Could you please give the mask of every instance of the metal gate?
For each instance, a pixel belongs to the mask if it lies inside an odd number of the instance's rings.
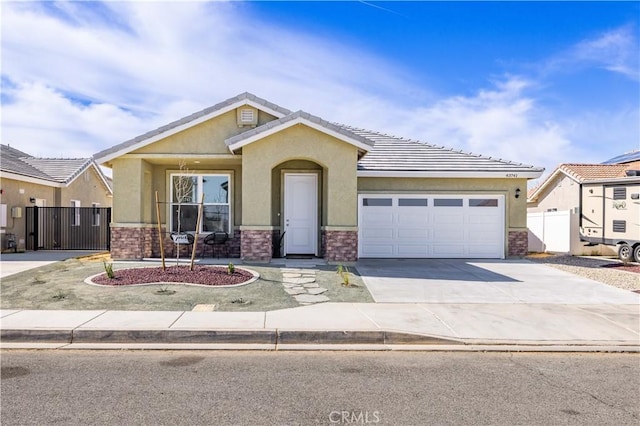
[[[87,207],[26,207],[26,250],[110,250],[110,234],[111,208]]]

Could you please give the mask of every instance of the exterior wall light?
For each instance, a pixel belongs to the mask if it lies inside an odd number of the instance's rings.
[[[516,199],[520,197],[521,190],[519,189],[521,188],[516,188],[515,193],[515,195],[514,195]]]

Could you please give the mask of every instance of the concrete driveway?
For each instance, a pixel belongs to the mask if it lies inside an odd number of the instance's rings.
[[[0,256],[0,278],[2,278],[27,270],[43,266],[49,264],[68,259],[93,254],[100,253],[100,251],[68,251],[58,250],[48,251],[40,250],[38,251],[31,251],[20,253],[2,253]]]
[[[366,285],[376,302],[381,303],[525,303],[550,304],[640,304],[640,295],[526,260],[493,260],[445,259],[364,259],[358,261],[356,267]]]

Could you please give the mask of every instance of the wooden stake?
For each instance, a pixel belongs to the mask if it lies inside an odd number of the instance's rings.
[[[160,207],[158,197],[158,193],[156,190],[155,194],[156,204],[156,210],[158,227],[159,235],[160,250],[162,263],[162,268],[164,272],[166,269],[165,262],[165,258],[163,244],[163,236],[161,223],[160,218]]]
[[[197,247],[197,243],[199,234],[199,230],[201,221],[203,206],[204,196],[203,192],[199,205],[198,214],[195,232],[191,258],[190,270],[193,271],[195,258]]]

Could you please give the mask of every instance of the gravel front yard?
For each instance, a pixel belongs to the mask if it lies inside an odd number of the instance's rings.
[[[565,255],[531,255],[526,259],[536,262],[546,264],[555,268],[626,290],[640,291],[640,265],[636,264],[630,264],[624,268],[619,266],[621,262],[614,259],[603,257],[580,257]]]

